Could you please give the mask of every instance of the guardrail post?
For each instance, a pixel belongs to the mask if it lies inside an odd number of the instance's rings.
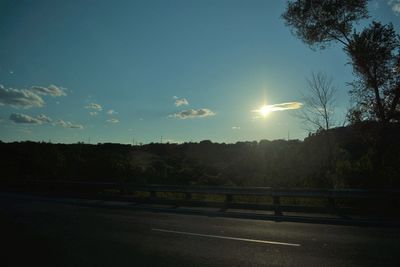
[[[227,194],[226,193],[224,206],[223,210],[224,210],[228,209],[232,201],[233,197],[231,194]]]
[[[335,213],[336,211],[336,207],[335,198],[333,197],[329,197],[328,200],[328,207],[332,213]]]
[[[157,196],[156,191],[150,191],[150,200],[151,202],[155,202],[157,198]]]
[[[120,194],[122,195],[126,194],[127,190],[126,191],[126,186],[124,182],[122,182],[120,186]]]
[[[275,216],[281,216],[282,214],[281,208],[280,205],[280,197],[277,195],[273,195],[273,204],[274,208]]]

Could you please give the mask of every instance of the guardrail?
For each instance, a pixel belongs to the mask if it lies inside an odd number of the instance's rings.
[[[282,216],[284,212],[328,213],[341,215],[354,214],[358,212],[371,212],[377,215],[385,214],[394,217],[399,217],[400,203],[400,190],[373,190],[351,189],[288,189],[264,187],[239,187],[193,186],[151,185],[142,186],[125,183],[53,181],[30,180],[32,181],[25,181],[23,185],[30,189],[41,189],[47,192],[56,192],[75,193],[79,195],[88,195],[112,199],[122,199],[126,201],[131,201],[149,203],[169,204],[179,206],[217,207],[223,209],[243,209],[272,211],[277,216]],[[221,196],[218,202],[211,196]],[[264,198],[264,201],[257,201],[257,198]],[[170,193],[169,197],[165,197],[165,193]],[[147,191],[147,195],[139,194]],[[270,201],[265,201],[266,197]]]

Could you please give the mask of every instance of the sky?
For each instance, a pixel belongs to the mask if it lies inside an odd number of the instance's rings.
[[[324,50],[313,50],[293,36],[281,17],[287,1],[245,0],[121,0],[115,1],[63,0],[0,0],[0,140],[4,142],[29,140],[62,143],[90,142],[95,143],[113,142],[118,143],[185,142],[206,140],[229,143],[267,139],[302,139],[309,134],[303,123],[294,115],[301,107],[301,92],[307,90],[307,80],[313,72],[322,72],[332,77],[334,85],[338,88],[335,116],[338,125],[342,125],[349,102],[347,83],[353,79],[351,66],[347,64],[348,60],[338,44]],[[392,22],[396,30],[400,33],[400,0],[369,1],[369,10],[372,18],[385,23]],[[267,116],[255,116],[255,112],[265,104],[272,108]]]

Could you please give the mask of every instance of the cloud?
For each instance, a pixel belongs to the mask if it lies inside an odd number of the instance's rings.
[[[61,126],[65,128],[82,129],[84,128],[83,125],[71,123],[72,122],[62,120],[59,120],[53,124],[56,125]]]
[[[189,105],[189,103],[187,99],[185,98],[179,98],[175,96],[174,98],[175,100],[175,106],[177,107],[181,106],[185,106]]]
[[[97,111],[101,111],[103,109],[101,105],[96,103],[90,103],[86,106],[84,107],[87,109],[92,109]]]
[[[91,116],[95,116],[98,115],[98,112],[94,111],[93,112],[89,112],[89,113]]]
[[[114,111],[116,110],[111,109],[107,111],[107,114],[112,115],[118,114],[118,112]]]
[[[25,114],[17,113],[12,113],[9,118],[11,120],[15,123],[34,124],[40,124],[51,123],[53,120],[49,117],[43,114],[41,114],[35,117],[30,116]],[[55,125],[61,126],[65,128],[74,128],[81,129],[84,127],[83,126],[79,124],[75,124],[68,121],[60,120],[57,121],[52,124]]]
[[[270,105],[268,106],[271,112],[272,111],[277,111],[290,110],[297,109],[301,108],[303,104],[299,102],[286,102],[288,103],[283,103]]]
[[[41,121],[38,119],[25,114],[16,113],[12,113],[9,118],[9,119],[15,123],[19,123],[36,124],[41,124]]]
[[[253,112],[271,112],[288,110],[292,110],[301,108],[303,105],[302,103],[298,102],[287,102],[285,103],[281,103],[277,104],[267,105],[264,106],[259,109],[253,110]]]
[[[42,97],[31,91],[26,89],[15,89],[11,88],[7,89],[0,85],[0,105],[11,105],[9,106],[20,108],[43,107],[45,103]]]
[[[12,113],[9,118],[9,119],[15,123],[35,124],[40,124],[53,122],[51,121],[53,120],[49,117],[43,114],[40,115],[35,117],[30,116],[25,114],[17,113]]]
[[[35,93],[41,95],[49,95],[54,97],[65,96],[66,96],[66,89],[55,85],[49,85],[48,87],[34,86],[31,87],[30,90]]]
[[[37,116],[37,119],[41,121],[43,123],[48,123],[52,122],[52,119],[49,117],[43,114],[39,114],[41,115]]]
[[[395,15],[398,16],[400,15],[400,0],[390,0],[387,2],[388,4],[391,8]]]
[[[175,117],[181,119],[195,118],[202,117],[208,117],[216,115],[214,112],[209,109],[205,108],[200,108],[202,109],[194,109],[184,110],[179,112],[169,116],[171,117]]]
[[[239,130],[242,128],[238,126],[234,126],[233,125],[232,130]]]
[[[120,121],[118,119],[114,118],[110,119],[108,119],[107,122],[112,123],[117,123]]]

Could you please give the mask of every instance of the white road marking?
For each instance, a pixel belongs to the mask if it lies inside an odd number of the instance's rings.
[[[272,241],[262,240],[253,239],[241,238],[225,236],[213,235],[195,233],[178,231],[162,229],[153,228],[150,230],[161,232],[172,233],[186,235],[196,236],[214,238],[225,239],[232,240],[249,242],[260,243],[276,245],[293,246],[298,247],[302,246],[300,244],[290,243]]]

